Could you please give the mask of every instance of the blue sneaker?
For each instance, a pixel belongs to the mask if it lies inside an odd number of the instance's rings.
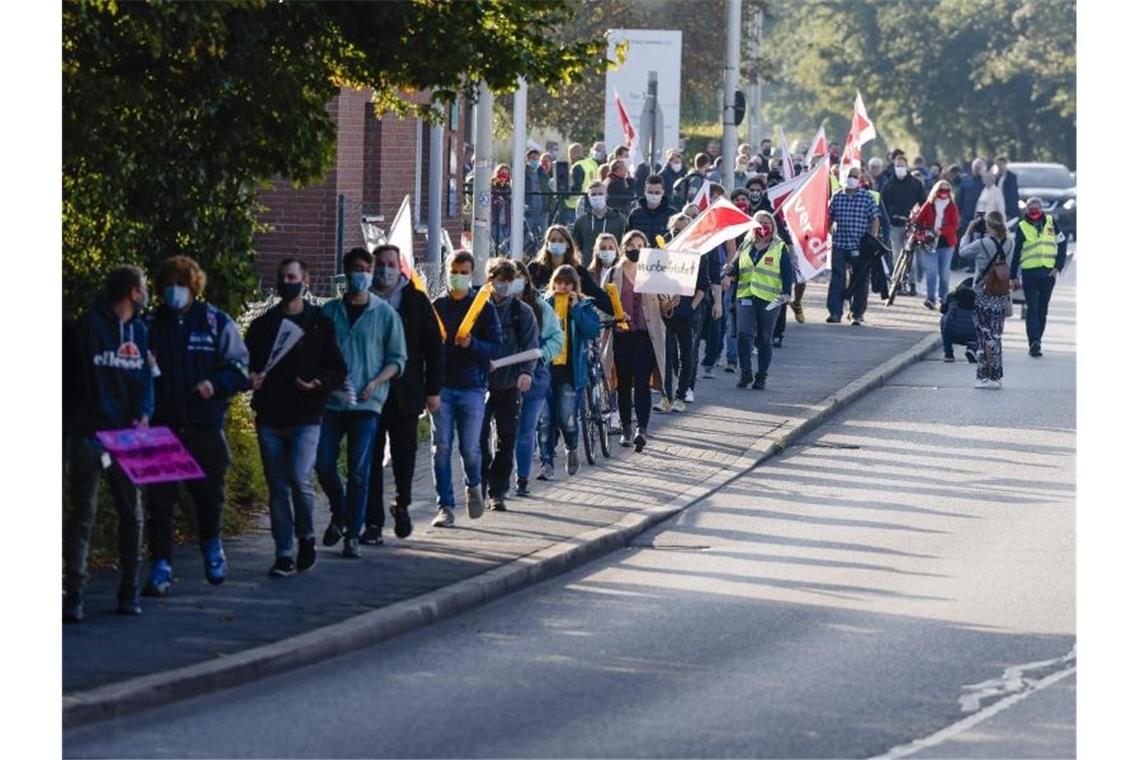
[[[220,538],[204,540],[202,546],[205,574],[208,582],[215,586],[224,583],[226,564],[225,557]]]
[[[172,582],[172,568],[168,560],[159,559],[153,561],[146,585],[143,592],[144,596],[153,597],[163,597],[168,595]]]

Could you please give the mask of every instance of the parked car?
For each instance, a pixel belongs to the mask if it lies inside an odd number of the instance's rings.
[[[1010,163],[1007,168],[1017,176],[1019,192],[1019,206],[1023,214],[1026,199],[1035,196],[1041,198],[1044,204],[1044,211],[1053,216],[1066,236],[1075,240],[1077,215],[1076,202],[1076,174],[1062,164],[1050,163]]]

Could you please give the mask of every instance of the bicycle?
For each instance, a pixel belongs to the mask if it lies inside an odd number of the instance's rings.
[[[612,455],[609,437],[609,420],[613,411],[606,382],[599,341],[596,339],[590,342],[587,354],[587,385],[584,391],[584,402],[581,406],[579,414],[583,445],[587,462],[591,465],[596,465],[598,449],[606,459]],[[617,320],[602,320],[602,328],[613,328]]]
[[[916,249],[920,248],[924,251],[933,251],[935,238],[931,234],[931,230],[917,225],[913,219],[907,223],[905,241],[898,261],[896,261],[889,280],[887,306],[893,305],[895,298],[902,288],[906,286],[907,278],[916,254]]]

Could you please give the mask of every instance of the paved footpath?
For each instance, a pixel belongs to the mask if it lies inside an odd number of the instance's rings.
[[[737,376],[716,368],[716,379],[697,379],[696,400],[685,413],[652,414],[647,451],[639,455],[614,443],[614,456],[592,467],[584,462],[578,475],[568,479],[559,456],[554,483],[533,482],[529,499],[509,498],[507,513],[486,512],[481,520],[470,521],[460,506],[454,530],[429,528],[435,508],[428,447],[420,447],[412,517],[416,528],[410,538],[400,542],[390,534],[390,518],[383,547],[362,547],[363,560],[343,560],[335,550],[318,546],[318,561],[313,571],[284,580],[267,575],[273,556],[267,518],[258,529],[225,541],[229,570],[225,585],[211,588],[204,580],[196,547],[178,547],[174,564],[178,579],[168,599],[145,599],[141,618],[124,618],[113,614],[116,572],[101,571],[89,586],[86,621],[63,629],[63,691],[68,694],[222,657],[299,634],[458,583],[493,568],[618,521],[631,512],[665,503],[721,471],[761,438],[779,438],[791,426],[817,413],[827,396],[914,345],[937,329],[937,314],[925,310],[917,298],[903,298],[887,310],[872,293],[867,323],[861,328],[824,324],[826,284],[812,283],[806,297],[808,324],[789,323],[784,347],[776,350],[766,392],[735,389]],[[327,523],[327,512],[318,509],[318,538]]]

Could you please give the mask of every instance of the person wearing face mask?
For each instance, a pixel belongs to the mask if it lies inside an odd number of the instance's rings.
[[[878,209],[869,192],[860,188],[860,169],[853,166],[848,172],[844,191],[832,196],[829,206],[829,217],[832,221],[832,269],[827,298],[828,323],[841,323],[845,292],[848,288],[848,270],[854,268],[860,253],[860,247],[863,236],[869,232],[874,237],[878,236],[880,222]],[[868,298],[869,278],[863,278],[851,296],[851,317],[853,326],[861,326]]]
[[[1015,227],[1014,251],[1011,266],[1011,286],[1024,288],[1026,308],[1026,329],[1029,346],[1029,356],[1036,358],[1042,357],[1041,343],[1046,324],[1049,304],[1057,278],[1063,270],[1067,259],[1067,239],[1052,216],[1044,212],[1041,197],[1030,197],[1026,204],[1025,217]]]
[[[583,295],[577,271],[569,265],[564,265],[555,270],[544,298],[548,305],[552,307],[565,338],[558,354],[554,356],[550,365],[551,381],[547,397],[547,409],[539,418],[538,431],[541,465],[539,480],[551,480],[553,476],[553,464],[556,428],[565,444],[567,476],[578,472],[579,412],[582,394],[588,380],[587,352],[589,343],[599,335],[601,330],[599,317],[590,298]]]
[[[665,366],[665,326],[662,318],[672,311],[672,300],[669,296],[636,293],[634,286],[641,249],[649,247],[648,238],[639,230],[629,230],[622,240],[622,253],[619,263],[605,272],[602,285],[615,284],[628,324],[628,330],[612,330],[603,344],[603,363],[608,376],[616,371],[619,413],[622,429],[620,444],[626,447],[633,446],[640,453],[647,443],[647,433],[651,407],[651,379],[656,372],[659,379]],[[632,424],[635,411],[637,426],[635,435]]]
[[[672,190],[677,181],[685,176],[684,156],[676,149],[668,149],[665,155],[665,163],[658,175],[662,178],[663,186],[668,189],[670,196],[667,204],[674,207],[679,207],[681,202]],[[639,193],[644,194],[644,182]]]
[[[987,215],[992,212],[998,212],[1003,218],[1007,217],[1004,197],[1001,190],[997,185],[996,171],[992,169],[984,172],[982,176],[983,186],[975,207],[975,218],[978,214]]]
[[[396,245],[382,244],[375,249],[372,292],[397,311],[403,329],[407,356],[403,372],[391,381],[387,398],[382,409],[372,452],[368,497],[361,543],[369,545],[381,544],[385,520],[383,464],[386,444],[390,450],[395,497],[388,509],[394,520],[394,532],[397,538],[406,538],[414,530],[408,510],[412,500],[412,482],[415,470],[418,441],[418,420],[425,407],[429,413],[439,409],[442,380],[442,337],[428,296],[412,284],[400,269],[401,252]]]
[[[498,355],[501,338],[501,327],[496,309],[489,303],[478,313],[470,333],[460,336],[458,330],[477,298],[472,283],[475,263],[473,255],[465,250],[458,250],[448,258],[448,292],[432,301],[443,327],[445,336],[443,351],[443,377],[440,407],[431,415],[432,425],[433,473],[438,509],[432,527],[453,527],[455,502],[452,475],[452,447],[457,436],[464,473],[466,508],[469,519],[479,519],[483,514],[481,436],[488,384],[489,362]]]
[[[896,151],[891,174],[886,183],[882,192],[882,201],[885,206],[890,225],[889,237],[894,261],[900,261],[906,236],[906,227],[911,216],[925,201],[925,192],[922,182],[910,174],[907,165],[907,156],[901,151]],[[916,266],[912,267],[908,273],[907,291],[911,296],[916,293],[915,277],[922,281],[922,275],[916,256]]]
[[[625,160],[615,159],[610,165],[610,174],[605,183],[609,207],[625,215],[629,210],[635,199],[634,189],[635,185],[633,178],[629,176],[628,166]]]
[[[150,350],[149,331],[139,314],[149,300],[144,273],[138,267],[122,266],[112,269],[105,281],[102,294],[72,327],[74,365],[67,366],[71,395],[65,397],[65,403],[73,404],[70,435],[65,450],[68,469],[70,512],[66,521],[64,548],[64,577],[63,622],[78,623],[84,618],[84,587],[88,579],[87,564],[99,500],[99,481],[105,478],[117,516],[120,581],[117,612],[127,615],[140,615],[139,578],[142,549],[143,507],[141,491],[118,465],[110,463],[107,452],[94,434],[98,431],[146,427],[155,407],[152,371],[146,359]]]
[[[573,241],[578,251],[582,252],[584,266],[590,267],[596,239],[600,234],[609,234],[619,238],[626,229],[626,218],[617,210],[608,204],[608,189],[605,183],[596,180],[589,185],[587,198],[590,208],[589,212],[578,218],[574,224],[572,234]]]
[[[529,496],[529,482],[537,436],[537,428],[541,413],[547,409],[547,399],[551,381],[550,365],[561,352],[564,344],[565,335],[554,308],[532,287],[528,270],[520,261],[514,261],[517,277],[512,283],[512,295],[533,311],[538,331],[538,347],[542,354],[535,364],[533,379],[530,388],[522,394],[514,455],[516,467],[516,494],[521,497]]]
[[[329,396],[318,442],[317,473],[322,489],[328,497],[332,519],[323,536],[324,546],[332,546],[343,540],[342,555],[347,558],[360,558],[359,544],[366,516],[372,467],[372,452],[380,425],[380,418],[390,391],[390,381],[402,373],[408,357],[402,321],[394,308],[383,299],[369,292],[373,283],[374,257],[365,248],[354,248],[344,255],[342,262],[348,284],[344,297],[327,301],[320,309],[334,324],[337,344],[348,368],[345,383]],[[341,480],[338,463],[342,441],[347,440],[348,489]]]
[[[751,389],[764,390],[772,357],[772,337],[779,311],[768,306],[781,300],[790,300],[795,277],[795,271],[789,248],[776,234],[777,228],[774,215],[762,210],[752,217],[758,226],[747,237],[732,264],[722,287],[736,284],[737,328],[737,352],[742,372],[736,387],[744,388],[751,384]],[[756,375],[752,374],[751,357],[753,343],[757,343],[758,355]]]
[[[510,169],[507,164],[502,163],[497,166],[491,182],[492,201],[491,206],[492,238],[492,246],[497,250],[499,246],[510,239],[511,191],[512,186]]]
[[[229,466],[229,451],[222,427],[231,397],[251,387],[248,371],[249,355],[235,322],[218,308],[199,299],[206,285],[206,275],[196,261],[186,256],[174,256],[161,262],[154,280],[162,295],[162,305],[150,315],[150,337],[160,374],[155,381],[155,408],[152,425],[170,427],[203,470],[206,477],[184,483],[196,510],[199,541],[207,581],[215,585],[225,582],[225,558],[220,537],[224,500],[225,476]],[[178,483],[162,483],[150,487],[149,547],[152,561],[150,578],[145,592],[149,595],[166,595],[171,585],[174,511],[178,496]]]
[[[659,175],[652,175],[647,179],[644,196],[638,200],[637,207],[630,213],[627,230],[636,230],[644,234],[647,240],[656,241],[657,236],[665,236],[668,231],[668,221],[677,210],[666,204],[664,179]]]
[[[482,436],[482,477],[492,511],[504,511],[516,448],[521,398],[532,387],[537,361],[532,359],[493,370],[489,374],[489,389],[483,417]],[[501,328],[501,336],[495,359],[538,348],[538,328],[534,312],[513,295],[517,274],[513,262],[507,258],[497,258],[488,262],[487,275],[493,287],[489,305],[495,309]],[[495,440],[491,439],[491,420],[495,421]]]
[[[735,162],[735,167],[732,180],[732,187],[735,189],[740,189],[744,187],[750,175],[749,160],[747,156],[738,156]]]
[[[772,141],[767,138],[763,138],[760,142],[760,146],[759,155],[761,156],[766,160],[771,158],[772,148]]]
[[[582,265],[579,253],[570,230],[560,225],[553,225],[547,230],[545,242],[535,258],[528,266],[531,281],[536,289],[544,290],[549,282],[554,270],[564,264],[570,264],[578,272],[583,292],[592,298],[598,306],[608,313],[612,310],[608,299],[595,280],[591,277],[588,269]]]
[[[543,167],[540,150],[532,149],[526,153],[525,184],[525,206],[524,221],[526,228],[526,237],[532,237],[536,240],[541,236],[547,216],[546,211],[548,196],[541,194],[548,191],[550,175]]]
[[[943,179],[934,185],[926,202],[920,209],[916,217],[916,222],[919,226],[933,230],[938,237],[934,251],[924,251],[920,252],[926,277],[926,299],[923,304],[929,309],[934,310],[946,299],[949,292],[950,264],[953,252],[958,240],[959,214],[957,206],[953,200],[950,185]],[[935,304],[936,292],[939,304]]]
[[[316,305],[305,301],[303,295],[309,281],[308,266],[300,259],[286,258],[278,265],[276,289],[281,301],[250,324],[245,337],[250,356],[250,378],[253,389],[251,405],[255,415],[259,448],[269,494],[271,531],[275,547],[275,561],[269,573],[283,578],[310,569],[316,561],[314,520],[315,496],[312,474],[316,461],[321,421],[329,392],[342,386],[348,370],[336,342],[334,324]],[[303,331],[299,341],[266,372],[266,368],[279,332],[286,321]],[[294,533],[298,544],[296,560],[293,553]]]
[[[693,169],[687,174],[675,182],[673,188],[673,196],[678,199],[680,204],[691,202],[705,181],[709,181],[707,176],[713,161],[708,154],[698,153],[694,159]]]
[[[692,396],[687,397],[695,381],[694,327],[709,289],[709,280],[704,256],[698,271],[694,296],[679,296],[671,315],[664,318],[666,329],[665,353],[666,367],[664,375],[664,393],[654,409],[663,412],[683,412],[686,408],[686,400],[692,401]],[[679,235],[690,222],[689,218],[683,214],[675,214],[669,221],[669,240]],[[674,378],[676,378],[676,393],[674,396]]]

